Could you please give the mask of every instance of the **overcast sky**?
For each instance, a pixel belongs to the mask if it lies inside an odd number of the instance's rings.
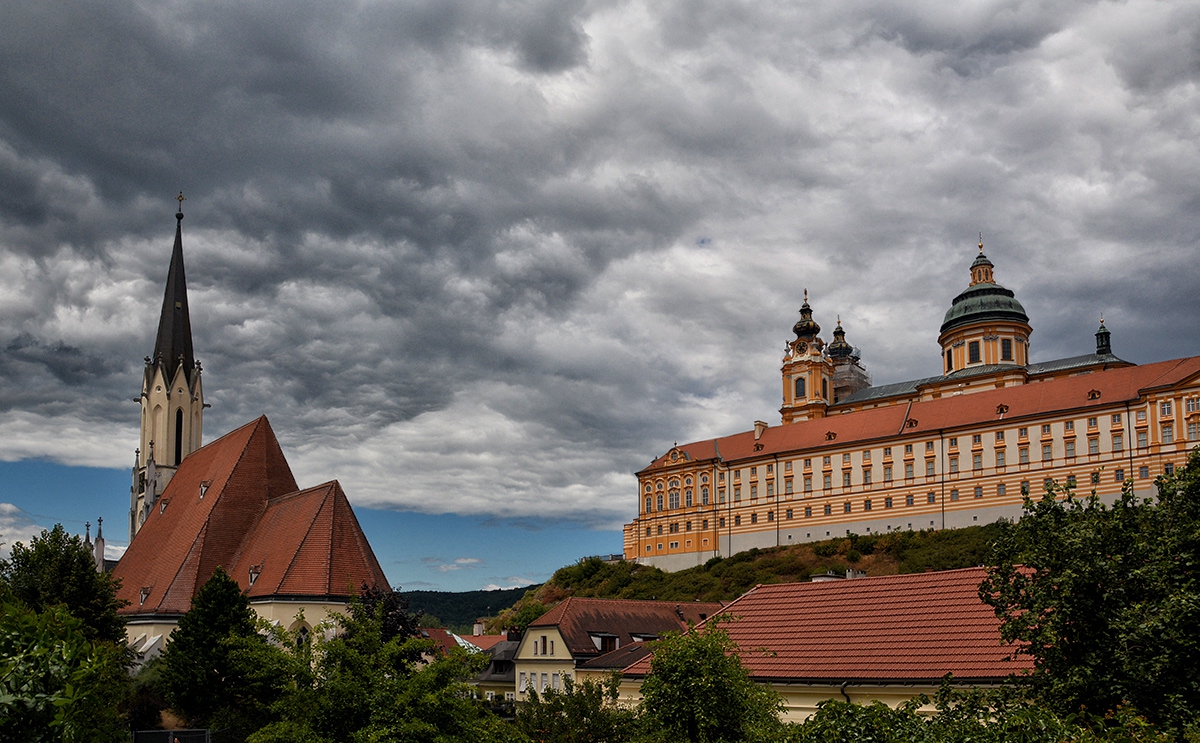
[[[827,340],[838,315],[877,384],[939,373],[937,331],[952,298],[966,286],[980,231],[999,282],[1014,290],[1031,317],[1035,361],[1091,352],[1102,313],[1119,356],[1139,363],[1200,353],[1200,203],[1200,4],[1193,2],[662,2],[418,0],[407,2],[98,2],[0,3],[0,459],[108,467],[132,464],[142,357],[151,352],[175,224],[176,193],[184,191],[184,242],[196,354],[204,366],[206,441],[265,412],[304,487],[338,477],[355,505],[614,529],[636,513],[635,472],[672,444],[778,422],[780,358],[806,287]]]

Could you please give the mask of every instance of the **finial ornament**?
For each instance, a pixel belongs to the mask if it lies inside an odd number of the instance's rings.
[[[803,293],[804,297],[804,303],[808,303],[808,293],[807,288],[805,288]]]
[[[179,202],[179,206],[177,214],[177,219],[182,219],[183,215],[182,210],[182,204],[186,199],[181,190],[178,196],[174,198]]]
[[[978,245],[979,251],[982,255],[983,249],[983,243],[982,232],[980,232],[979,235],[979,243]]]

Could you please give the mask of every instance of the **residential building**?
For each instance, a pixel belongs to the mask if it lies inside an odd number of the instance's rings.
[[[517,701],[524,699],[528,690],[562,689],[562,678],[575,675],[580,666],[602,655],[657,639],[665,632],[681,632],[721,610],[722,603],[623,600],[569,597],[530,624],[520,641],[514,660]]]
[[[624,557],[674,571],[745,550],[819,540],[846,534],[961,527],[1021,516],[1023,493],[1039,495],[1052,480],[1114,500],[1128,481],[1139,495],[1152,496],[1154,478],[1184,463],[1189,449],[1200,443],[1200,356],[1136,366],[1112,354],[1111,334],[1101,319],[1094,353],[1044,362],[1029,361],[1029,319],[1012,291],[998,284],[981,242],[967,289],[955,298],[941,325],[942,375],[875,387],[839,323],[832,343],[825,345],[807,297],[784,354],[782,426],[756,421],[752,431],[674,446],[638,473],[637,517],[624,528]]]
[[[978,589],[987,572],[982,567],[958,570],[835,581],[760,585],[725,607],[721,615],[733,618],[722,626],[739,649],[740,660],[754,681],[769,685],[783,695],[785,720],[802,721],[814,713],[822,700],[838,699],[865,705],[878,701],[894,707],[921,694],[933,696],[948,673],[957,687],[991,687],[1033,668],[1032,659],[1001,641],[997,616],[979,599]],[[625,668],[620,695],[627,704],[640,701],[640,686],[649,671],[651,659],[649,655]]]

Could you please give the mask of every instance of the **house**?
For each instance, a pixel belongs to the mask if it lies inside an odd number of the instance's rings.
[[[722,626],[739,649],[740,659],[752,678],[777,690],[785,701],[785,719],[798,722],[813,714],[822,700],[837,699],[866,704],[879,701],[894,707],[921,694],[932,695],[949,673],[957,686],[991,687],[1033,668],[1033,660],[1000,640],[999,622],[992,609],[979,599],[979,585],[987,575],[984,567],[926,573],[758,586],[725,607],[719,615],[732,618]],[[639,687],[650,669],[651,655],[633,662],[623,671],[622,699],[633,704],[640,699]]]
[[[666,632],[681,632],[721,610],[722,603],[625,600],[569,597],[529,625],[520,642],[514,660],[516,700],[523,700],[529,688],[542,691],[548,688],[563,689],[562,677],[579,675],[582,665],[600,656],[657,639]],[[584,676],[595,669],[583,668]]]

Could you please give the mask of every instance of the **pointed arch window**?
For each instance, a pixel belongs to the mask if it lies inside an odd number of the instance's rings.
[[[183,457],[183,412],[181,408],[177,408],[175,419],[175,438],[174,465],[179,465]]]

